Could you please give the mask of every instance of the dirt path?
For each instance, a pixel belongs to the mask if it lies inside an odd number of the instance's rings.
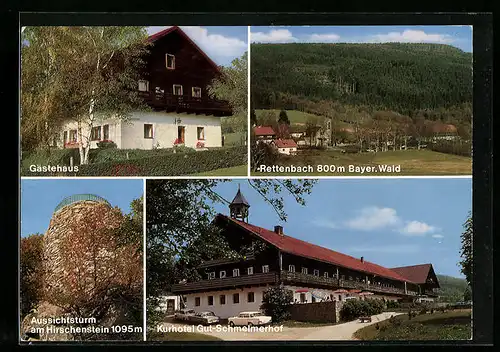
[[[352,334],[359,329],[372,324],[388,319],[393,315],[398,315],[403,313],[386,312],[381,314],[372,316],[372,323],[361,323],[357,320],[342,324],[334,325],[311,327],[283,327],[281,331],[273,332],[249,332],[233,331],[229,332],[225,331],[216,331],[216,327],[212,327],[212,331],[204,331],[203,333],[208,335],[215,336],[221,339],[234,341],[257,340],[353,340]],[[181,324],[164,323],[164,326],[177,326]]]

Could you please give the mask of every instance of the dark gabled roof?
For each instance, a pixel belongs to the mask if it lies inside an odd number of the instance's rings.
[[[154,42],[165,36],[174,32],[178,33],[183,37],[201,53],[203,57],[205,57],[210,64],[214,67],[216,71],[220,73],[220,68],[194,41],[178,26],[173,26],[152,35],[148,37],[148,42]]]
[[[432,269],[432,264],[424,264],[409,266],[400,267],[392,268],[390,269],[396,272],[400,275],[415,283],[422,284],[426,283],[427,278],[431,269]]]
[[[243,229],[257,236],[266,242],[274,246],[283,252],[329,263],[351,269],[399,281],[413,282],[392,270],[367,261],[337,252],[330,249],[309,243],[284,234],[280,235],[272,231],[234,219],[222,214],[218,214],[219,218],[225,219],[238,225]]]
[[[243,204],[249,207],[250,207],[249,203],[248,202],[243,195],[240,190],[239,188],[238,191],[233,200],[231,203],[232,204]]]

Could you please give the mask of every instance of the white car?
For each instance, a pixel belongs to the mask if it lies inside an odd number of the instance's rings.
[[[188,318],[191,316],[193,316],[197,313],[192,309],[182,309],[180,310],[175,312],[174,317],[177,320],[182,320],[186,321],[190,319]]]
[[[228,323],[231,327],[236,326],[254,326],[265,325],[271,323],[273,317],[266,316],[262,313],[257,311],[251,311],[247,312],[242,312],[237,316],[228,318]]]

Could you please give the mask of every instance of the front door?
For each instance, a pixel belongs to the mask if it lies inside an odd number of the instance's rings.
[[[184,143],[185,141],[185,127],[183,126],[178,126],[178,139],[180,143]]]
[[[174,299],[168,299],[167,302],[167,315],[171,315],[174,314],[175,308],[175,303]]]

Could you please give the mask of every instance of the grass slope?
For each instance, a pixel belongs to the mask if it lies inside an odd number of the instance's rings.
[[[468,286],[466,280],[461,278],[457,278],[449,276],[443,275],[437,275],[438,280],[440,285],[439,293],[440,301],[443,302],[455,302],[463,300],[464,292]]]
[[[438,313],[419,315],[410,320],[406,314],[400,315],[385,321],[365,327],[355,332],[354,337],[360,340],[382,340],[386,341],[395,340],[466,340],[471,338],[471,310],[461,310],[459,311],[451,311],[443,313]]]
[[[242,165],[240,166],[218,169],[201,173],[189,175],[190,176],[247,176],[248,174],[248,170],[247,165]]]
[[[291,125],[304,125],[310,118],[317,119],[318,124],[323,124],[325,117],[295,110],[287,110],[287,115]],[[275,113],[277,120],[279,116],[280,110],[274,109],[257,109],[256,112],[258,118],[263,112],[270,111]]]
[[[252,172],[252,175],[287,176],[304,176],[308,175],[315,176],[344,176],[348,175],[353,176],[377,176],[420,175],[471,175],[472,162],[471,158],[435,152],[428,150],[391,151],[375,153],[349,154],[344,154],[338,151],[322,151],[312,150],[310,151],[305,151],[296,156],[286,157],[281,158],[279,165],[285,165],[303,166],[310,165],[314,168],[314,172],[310,173],[270,173]],[[401,165],[401,173],[396,173],[378,172],[370,173],[348,172],[348,165],[363,166],[392,165]],[[347,172],[317,172],[316,165],[327,165],[344,166]]]

